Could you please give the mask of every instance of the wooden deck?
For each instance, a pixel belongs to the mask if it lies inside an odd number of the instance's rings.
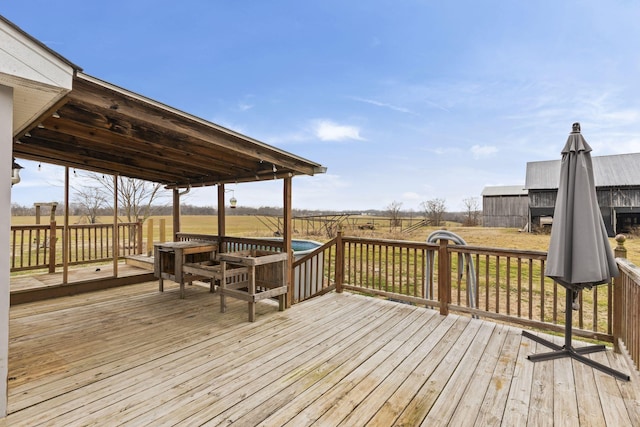
[[[323,295],[279,313],[276,301],[259,302],[255,324],[247,322],[247,303],[232,299],[226,313],[219,314],[219,297],[198,286],[187,287],[186,300],[178,299],[178,285],[166,280],[164,293],[159,293],[156,281],[73,296],[15,306],[10,311],[9,412],[7,426],[144,425],[179,425],[300,426],[485,425],[526,426],[629,426],[640,425],[640,379],[633,373],[631,382],[623,382],[568,359],[533,363],[525,358],[531,352],[548,351],[522,336],[519,328],[455,315],[441,317],[437,311],[348,293]],[[623,357],[608,351],[589,356],[616,369],[631,372]]]
[[[11,277],[11,291],[14,292],[28,291],[62,285],[63,279],[63,272],[57,272],[55,273],[27,274]],[[113,277],[113,264],[106,264],[87,267],[74,268],[69,270],[68,277],[68,282],[75,282],[94,281],[100,279],[107,279]],[[118,265],[118,277],[128,277],[136,275],[143,274],[147,271],[138,267],[122,263]]]
[[[153,257],[139,256],[128,256],[126,261],[122,261],[118,264],[117,275],[114,275],[113,263],[109,263],[93,265],[82,265],[73,267],[68,270],[67,284],[63,283],[63,275],[61,271],[53,273],[41,272],[29,272],[11,275],[10,282],[11,305],[42,300],[64,296],[68,296],[113,287],[127,285],[153,279]]]

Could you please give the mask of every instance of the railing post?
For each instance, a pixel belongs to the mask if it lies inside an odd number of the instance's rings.
[[[622,234],[617,234],[615,238],[617,245],[614,250],[614,256],[617,258],[626,258],[627,256],[627,250],[624,246],[624,242],[626,241],[626,236]]]
[[[440,244],[438,252],[438,296],[440,303],[440,315],[448,315],[449,312],[448,307],[451,295],[451,282],[450,284],[451,275],[449,266],[448,239],[440,239]]]
[[[160,220],[159,229],[159,236],[160,242],[165,242],[166,240],[166,232],[165,230],[166,222],[165,218],[161,218]]]
[[[147,218],[147,248],[146,252],[147,256],[152,256],[153,252],[154,243],[153,238],[153,219],[149,218],[148,220]]]
[[[613,285],[613,315],[612,319],[613,323],[612,328],[614,352],[620,353],[619,341],[622,334],[622,318],[623,280],[622,273],[616,278],[614,278]],[[623,234],[617,234],[615,238],[617,245],[614,251],[615,258],[626,258],[627,254],[627,251],[624,245],[626,238]]]
[[[57,229],[55,220],[50,223],[49,237],[50,235],[49,242],[49,273],[54,273],[56,264],[56,245],[57,241],[56,230]]]
[[[335,275],[336,293],[343,293],[344,267],[344,250],[342,238],[343,231],[338,231],[336,238]]]
[[[622,307],[623,279],[620,274],[613,282],[613,314],[612,318],[613,326],[612,324],[613,342],[614,352],[620,353],[619,340],[622,334]]]
[[[136,255],[144,253],[143,252],[143,221],[141,220],[137,222],[136,229]]]

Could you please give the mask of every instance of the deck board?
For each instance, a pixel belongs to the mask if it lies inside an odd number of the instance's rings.
[[[443,402],[439,405],[447,405],[453,407],[449,410],[441,414],[438,406],[434,407],[434,414],[429,414],[426,420],[437,418],[439,424],[443,425],[446,423],[453,425],[473,424],[479,413],[489,386],[499,358],[500,350],[503,346],[507,333],[504,325],[497,325],[491,330],[491,335],[485,342],[485,347],[479,350],[478,358],[471,376],[468,381],[463,390],[459,391],[456,395],[441,399]],[[449,419],[443,416],[453,409]]]
[[[519,328],[456,315],[441,316],[437,311],[348,293],[329,293],[279,312],[277,301],[258,302],[256,323],[246,322],[247,304],[232,299],[226,313],[220,313],[219,296],[200,286],[188,286],[185,300],[180,300],[178,285],[166,280],[165,293],[158,292],[157,281],[14,306],[10,310],[9,390],[9,426],[53,425],[290,425],[347,426],[432,425],[563,425],[637,425],[640,415],[640,384],[634,374],[631,382],[624,382],[569,359],[532,363],[525,356],[548,349],[522,336]],[[589,357],[623,371],[630,371],[625,358],[609,350]]]
[[[12,292],[21,292],[49,287],[60,286],[63,282],[63,273],[60,271],[53,273],[44,273],[30,272],[13,275],[10,281],[10,288]],[[69,269],[67,279],[69,283],[82,281],[86,281],[113,277],[113,263],[106,263],[87,267],[74,267]],[[141,274],[143,269],[139,267],[131,265],[122,262],[118,264],[117,277],[126,277]]]

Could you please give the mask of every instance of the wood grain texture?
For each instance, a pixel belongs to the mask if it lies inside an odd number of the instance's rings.
[[[255,323],[247,322],[246,302],[230,299],[226,313],[219,313],[219,298],[203,286],[188,286],[188,299],[178,299],[179,285],[167,279],[164,293],[158,292],[156,281],[12,307],[10,312],[9,405],[8,426],[57,425],[316,425],[320,426],[461,425],[632,425],[640,419],[640,382],[622,382],[569,359],[532,363],[526,355],[545,350],[522,335],[519,328],[457,315],[441,316],[436,310],[348,293],[329,293],[278,312],[278,302],[267,300],[257,305]],[[629,370],[626,360],[610,351],[589,356],[616,369]]]

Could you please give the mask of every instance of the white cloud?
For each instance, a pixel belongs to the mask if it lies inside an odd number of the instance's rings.
[[[410,114],[417,115],[418,114],[406,108],[370,99],[360,98],[356,97],[352,97],[354,100],[365,103],[380,107],[391,109],[391,110]]]
[[[239,111],[247,111],[253,108],[254,106],[255,105],[251,104],[240,102],[237,107]]]
[[[328,120],[319,120],[315,122],[313,127],[316,137],[324,141],[361,140],[365,140],[360,135],[360,130],[357,126],[340,125]]]
[[[485,146],[475,145],[471,147],[471,151],[475,159],[480,158],[489,157],[494,154],[498,151],[497,147],[493,146]]]

